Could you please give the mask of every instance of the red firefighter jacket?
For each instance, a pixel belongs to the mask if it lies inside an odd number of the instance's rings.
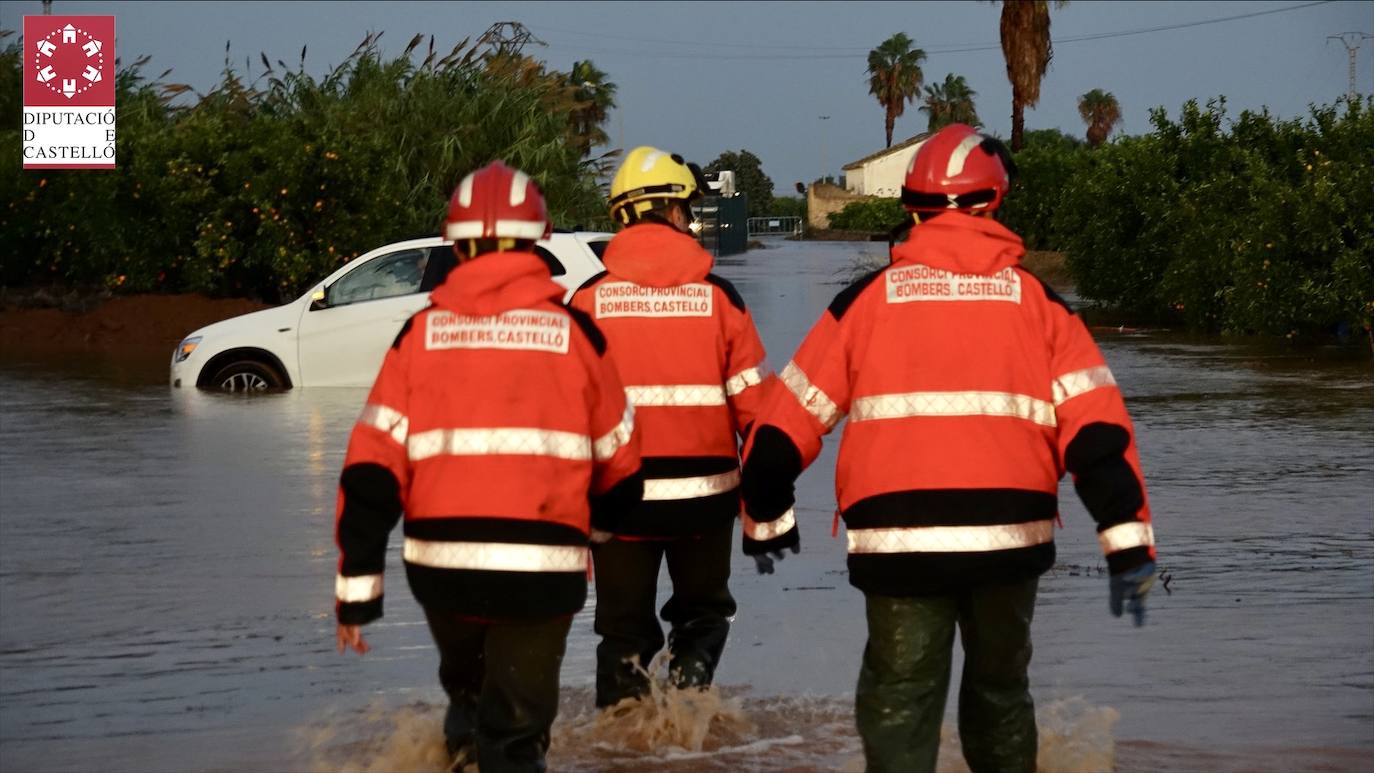
[[[455,268],[431,297],[432,305],[410,318],[389,350],[350,440],[340,484],[336,536],[341,554],[336,585],[338,621],[361,625],[382,615],[384,556],[388,534],[404,511],[404,561],[410,586],[421,605],[487,619],[534,619],[575,613],[585,603],[589,528],[614,529],[618,515],[639,498],[639,434],[602,336],[588,316],[560,305],[563,289],[550,280],[546,266],[536,255],[516,252],[489,254]]]
[[[603,258],[607,271],[587,281],[574,295],[570,304],[591,314],[605,335],[643,433],[644,501],[619,528],[619,534],[644,537],[672,537],[698,534],[736,518],[740,510],[738,442],[753,421],[762,396],[765,376],[764,350],[751,317],[738,291],[727,281],[710,273],[713,259],[691,237],[663,224],[645,223],[625,229],[610,242]]]
[[[836,492],[847,530],[851,584],[866,592],[898,596],[939,593],[975,584],[1031,578],[1053,565],[1058,481],[1067,469],[1094,520],[1109,568],[1115,574],[1154,558],[1150,513],[1130,420],[1110,370],[1083,323],[1056,294],[1018,264],[1024,252],[1020,238],[992,220],[951,211],[915,227],[910,239],[893,250],[891,263],[842,291],[810,332],[770,393],[747,449],[744,472],[745,552],[757,553],[796,541],[792,485],[799,472],[818,456],[822,437],[847,417],[837,463]]]

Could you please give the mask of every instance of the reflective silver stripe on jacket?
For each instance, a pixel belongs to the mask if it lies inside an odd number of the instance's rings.
[[[593,450],[596,461],[605,461],[611,459],[623,445],[629,442],[633,434],[634,428],[634,405],[627,401],[621,420],[613,429],[594,441]]]
[[[367,602],[383,596],[383,574],[351,576],[336,575],[336,600],[345,603]]]
[[[968,391],[964,392],[919,392],[868,396],[854,399],[850,413],[851,421],[860,421],[914,417],[999,416],[1018,418],[1051,427],[1056,426],[1054,407],[1048,402],[1026,395],[1003,392]]]
[[[754,541],[767,541],[781,536],[785,534],[796,526],[794,508],[790,508],[773,521],[756,522],[746,514],[742,514],[744,536]]]
[[[1098,534],[1098,539],[1104,555],[1131,548],[1154,546],[1154,538],[1151,524],[1143,522],[1128,522],[1109,527]]]
[[[875,529],[851,529],[847,531],[849,553],[877,554],[949,552],[985,552],[1027,547],[1051,542],[1053,538],[1054,520],[1044,520],[1019,524],[984,526],[941,526]]]
[[[1063,374],[1055,379],[1052,386],[1054,404],[1058,406],[1073,398],[1093,390],[1103,387],[1116,385],[1113,375],[1107,365],[1102,365]]]
[[[766,374],[762,366],[744,369],[730,377],[725,383],[725,392],[732,397],[741,393],[751,387],[761,384]]]
[[[509,543],[431,541],[407,537],[404,542],[403,557],[407,562],[435,568],[498,571],[533,572],[586,572],[588,551],[586,547]]]
[[[737,469],[725,473],[713,475],[681,478],[661,478],[645,479],[644,484],[643,500],[648,501],[677,500],[699,498],[727,492],[737,488],[740,481],[740,474]]]
[[[547,456],[576,461],[592,459],[592,442],[587,436],[570,432],[529,428],[484,428],[480,429],[434,429],[412,435],[406,444],[410,461],[419,461],[440,455],[474,456],[479,455],[524,455]]]
[[[719,385],[684,385],[634,385],[625,387],[627,397],[635,406],[646,407],[724,406],[726,402],[726,389]]]
[[[389,407],[379,404],[367,404],[362,411],[358,420],[358,424],[374,428],[389,434],[398,444],[405,445],[407,441],[408,429],[408,418],[403,414]]]
[[[813,385],[805,373],[793,362],[789,361],[780,375],[781,379],[802,406],[816,418],[828,431],[835,426],[843,415],[835,403],[824,391]]]

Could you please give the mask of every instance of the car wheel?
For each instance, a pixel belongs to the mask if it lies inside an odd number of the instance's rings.
[[[284,380],[274,368],[258,361],[248,360],[240,360],[226,365],[218,370],[210,381],[209,388],[229,392],[257,392],[283,388]]]

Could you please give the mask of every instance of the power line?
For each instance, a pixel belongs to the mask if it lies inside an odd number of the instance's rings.
[[[750,43],[723,43],[707,41],[687,41],[645,38],[556,29],[537,25],[533,28],[555,33],[580,35],[595,38],[686,46],[709,46],[733,48],[804,49],[808,52],[789,54],[723,54],[708,52],[672,52],[571,46],[576,50],[592,53],[615,54],[671,59],[760,60],[813,60],[862,59],[867,57],[869,48],[801,45],[769,45]],[[1196,21],[1144,28],[1085,34],[1053,39],[1053,45],[1116,38],[1216,24],[1299,10],[1329,4],[1333,0],[1317,0],[1285,7]],[[924,48],[927,54],[949,54],[1001,50],[1001,43],[956,44]],[[848,51],[854,53],[813,53],[816,51]]]

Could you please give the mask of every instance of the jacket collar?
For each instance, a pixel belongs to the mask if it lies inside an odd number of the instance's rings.
[[[644,286],[669,287],[703,280],[713,267],[713,257],[696,242],[695,238],[668,226],[656,223],[641,223],[627,228],[616,235],[607,247],[603,260],[606,269],[613,276]]]
[[[546,302],[558,303],[564,295],[564,288],[552,281],[547,265],[535,254],[524,252],[498,252],[483,255],[454,267],[442,284],[431,293],[431,301],[436,306],[461,313],[484,315],[496,314],[510,309],[531,307]]]
[[[1021,238],[1001,224],[989,217],[972,216],[961,212],[946,212],[938,217],[916,225],[907,241],[894,247],[892,251],[892,263],[914,262],[959,273],[992,274],[1004,268],[1018,264],[1025,251]]]

